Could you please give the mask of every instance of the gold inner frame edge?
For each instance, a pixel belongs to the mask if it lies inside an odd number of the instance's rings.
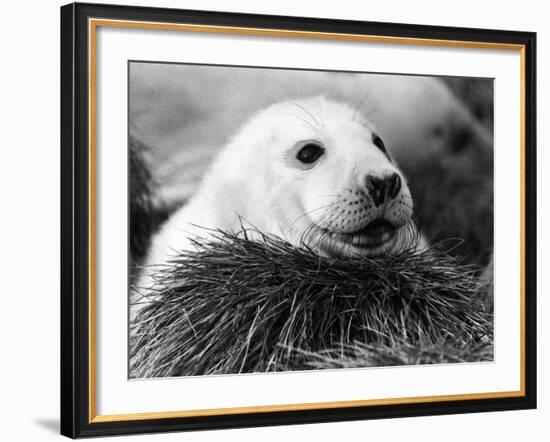
[[[525,45],[500,43],[384,36],[338,33],[329,33],[273,29],[138,21],[88,18],[88,42],[89,146],[89,229],[88,233],[89,245],[89,303],[89,381],[88,422],[94,423],[207,416],[235,415],[251,413],[265,413],[287,411],[312,410],[419,403],[520,397],[525,396],[525,219],[525,129],[526,125],[525,116],[526,99],[525,82]],[[155,30],[164,30],[262,36],[285,37],[398,44],[410,44],[424,46],[439,46],[507,50],[519,51],[520,57],[520,207],[521,214],[520,253],[520,389],[516,391],[507,391],[377,399],[255,406],[208,409],[199,409],[103,415],[96,415],[96,287],[95,283],[96,267],[96,133],[96,31],[99,26],[110,27]]]

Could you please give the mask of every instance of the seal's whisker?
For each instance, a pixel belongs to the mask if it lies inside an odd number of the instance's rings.
[[[402,235],[401,233],[402,243],[400,246],[401,250],[412,250],[418,247],[420,241],[421,235],[415,220],[411,216],[411,218],[406,225],[402,227]]]
[[[319,195],[318,198],[339,198],[343,195],[337,194],[327,194],[323,195]]]
[[[354,115],[353,113],[352,121],[356,121],[356,117],[359,112],[361,108],[365,102],[370,96],[370,92],[367,92],[364,97],[359,104],[355,110]]]
[[[308,121],[304,119],[299,116],[289,112],[281,112],[279,113],[294,117],[300,120],[311,128],[315,131],[316,131],[319,129],[316,127]]]
[[[308,224],[308,225],[304,230],[300,236],[299,243],[302,247],[306,247],[309,248],[309,241],[311,234],[314,230],[312,229],[316,228],[315,224],[312,222]]]
[[[421,215],[415,211],[414,211],[411,217],[412,221],[414,222],[415,226],[418,231],[421,231],[423,222]]]
[[[326,238],[330,239],[330,231],[333,226],[335,221],[337,217],[330,219],[329,218],[334,215],[335,212],[330,212],[326,214],[319,220],[318,225],[313,222],[309,225],[308,229],[304,233],[307,235],[303,235],[304,239],[314,239],[314,242],[318,244]],[[309,238],[309,236],[312,232],[317,236],[313,238]],[[325,228],[319,228],[319,225],[326,224]]]
[[[411,198],[413,206],[413,216],[418,220],[418,224],[420,228],[421,227],[423,223],[423,214],[422,207],[423,207],[421,199],[417,196],[411,195]]]
[[[363,115],[364,119],[372,122],[370,119],[371,116],[374,115],[379,112],[380,109],[379,108],[375,108],[371,110],[365,115]]]
[[[334,202],[321,206],[318,207],[309,211],[304,212],[303,214],[298,217],[292,222],[291,226],[295,224],[297,221],[306,216],[319,210],[325,209],[339,203],[339,201],[334,201]]]
[[[297,107],[303,111],[307,114],[315,121],[318,126],[323,127],[323,126],[311,112],[301,105],[294,102],[288,102],[291,104]]]
[[[317,224],[315,222],[311,222],[306,228],[302,234],[300,238],[300,243],[309,247],[308,244],[313,243],[319,244],[319,240],[323,239],[323,236],[328,235],[328,231],[325,229],[330,229],[332,227],[334,220],[329,220],[327,227],[324,229],[321,229],[318,224],[324,224],[330,216],[334,215],[334,212],[329,212],[322,217]],[[314,234],[317,236],[312,236]]]

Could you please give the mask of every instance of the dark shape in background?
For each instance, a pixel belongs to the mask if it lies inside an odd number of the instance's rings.
[[[449,86],[458,99],[468,107],[477,120],[475,124],[466,124],[450,125],[446,128],[435,128],[445,149],[441,155],[434,155],[425,161],[418,161],[410,165],[403,164],[404,172],[409,178],[409,184],[420,205],[424,221],[423,226],[426,237],[435,242],[456,237],[460,242],[452,252],[456,256],[466,257],[468,261],[483,266],[487,265],[493,246],[494,217],[493,212],[494,197],[493,186],[493,139],[487,135],[493,133],[493,86],[486,80],[459,78],[444,78],[443,81]]]
[[[131,267],[141,263],[145,257],[153,234],[168,217],[172,211],[154,195],[158,190],[158,186],[152,175],[147,157],[150,153],[149,149],[139,140],[133,136],[129,136],[129,229],[130,263]]]

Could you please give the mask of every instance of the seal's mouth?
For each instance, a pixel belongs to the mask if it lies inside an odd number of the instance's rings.
[[[369,223],[367,226],[357,231],[350,234],[342,234],[349,237],[353,245],[361,247],[375,247],[383,244],[392,239],[396,231],[395,225],[384,219],[378,218]]]
[[[389,251],[393,246],[397,230],[396,226],[387,220],[382,218],[377,218],[362,228],[354,232],[346,233],[325,230],[325,240],[318,245],[322,253],[329,256],[348,256],[359,255],[373,257],[379,256]]]

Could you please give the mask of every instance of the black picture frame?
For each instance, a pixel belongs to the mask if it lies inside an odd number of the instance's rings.
[[[536,408],[536,33],[523,32],[337,20],[141,7],[74,3],[61,7],[61,434],[72,438],[137,433],[229,428],[447,414]],[[496,43],[522,46],[524,53],[524,157],[525,161],[524,178],[525,195],[524,204],[524,329],[524,396],[429,402],[407,403],[358,407],[248,413],[211,416],[155,418],[98,422],[91,419],[90,374],[90,315],[89,292],[90,244],[88,235],[90,223],[89,202],[90,198],[89,173],[90,159],[87,147],[89,138],[89,86],[88,82],[89,44],[89,27],[87,21],[92,18],[169,23],[180,23],[262,29],[273,29],[322,33],[368,35],[463,42]]]

